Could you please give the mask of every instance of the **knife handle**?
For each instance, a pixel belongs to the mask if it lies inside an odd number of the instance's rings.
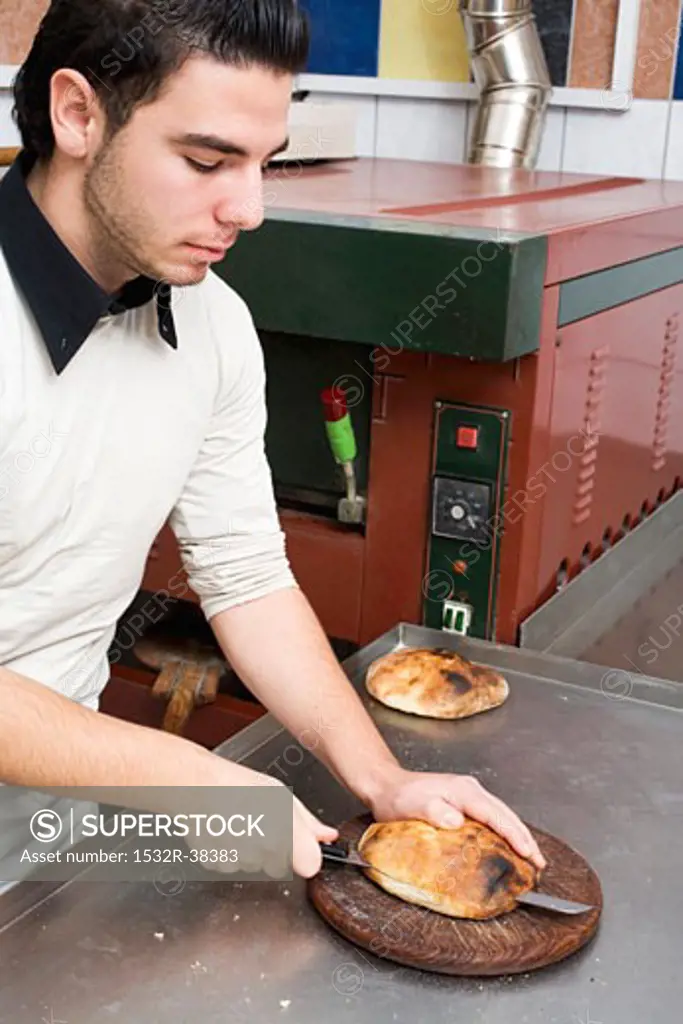
[[[331,844],[321,843],[320,846],[322,855],[325,857],[347,859],[348,857],[348,853],[341,844]]]

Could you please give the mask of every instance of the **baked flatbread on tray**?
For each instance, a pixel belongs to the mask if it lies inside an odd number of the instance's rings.
[[[468,717],[500,706],[509,696],[509,684],[501,674],[485,666],[475,665],[454,651],[422,648],[403,648],[377,659],[369,666],[365,680],[366,689],[375,699],[391,708],[419,716],[444,719],[456,719]]]
[[[450,917],[481,920],[498,916],[517,907],[516,897],[533,889],[538,883],[540,871],[533,863],[518,855],[501,835],[479,822],[466,818],[463,826],[455,829],[438,828],[420,820],[407,820],[371,824],[358,842],[359,853],[373,867],[364,869],[366,875],[381,888],[406,902],[422,906]]]

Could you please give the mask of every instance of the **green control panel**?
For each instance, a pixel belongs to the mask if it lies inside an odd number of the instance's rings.
[[[495,610],[500,547],[503,525],[502,508],[505,486],[510,424],[510,411],[475,405],[437,402],[435,412],[431,515],[427,571],[423,587],[424,599],[423,621],[426,626],[492,640],[495,633]]]

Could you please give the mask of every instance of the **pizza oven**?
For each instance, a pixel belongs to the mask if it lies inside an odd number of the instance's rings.
[[[245,236],[216,270],[246,298],[259,331],[268,371],[268,452],[292,566],[327,632],[343,655],[403,621],[516,645],[524,621],[673,496],[683,479],[681,377],[677,356],[683,288],[683,184],[386,160],[363,159],[301,168],[296,177],[272,170],[272,202],[261,230]],[[164,529],[149,558],[141,598],[167,592],[197,612],[170,530]],[[136,621],[137,633],[150,627],[143,613]]]

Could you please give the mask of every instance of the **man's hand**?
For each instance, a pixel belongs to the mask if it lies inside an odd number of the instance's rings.
[[[322,856],[319,843],[334,843],[339,835],[337,830],[322,823],[294,796],[293,862],[293,869],[296,874],[305,878],[313,877],[320,869],[322,865]]]
[[[339,835],[338,830],[321,822],[297,797],[292,794],[293,804],[292,859],[292,868],[295,874],[305,878],[313,877],[322,867],[322,858],[320,843],[331,843],[337,840]],[[282,782],[266,774],[254,773],[257,780],[257,784],[283,786]],[[278,864],[282,871],[281,851],[280,849]]]
[[[401,819],[420,819],[437,827],[456,828],[463,824],[464,814],[486,825],[506,839],[519,855],[530,859],[542,870],[547,864],[529,830],[513,811],[499,799],[491,794],[474,777],[411,771],[399,769],[389,777],[371,803],[372,812],[377,822]]]
[[[520,855],[528,857],[541,867],[546,865],[527,827],[500,800],[485,791],[475,779],[448,774],[412,773],[401,768],[339,663],[306,597],[299,590],[285,589],[219,613],[210,622],[229,663],[242,680],[301,745],[312,752],[348,790],[373,811],[377,821],[416,817],[438,826],[459,827],[465,813],[501,834]],[[321,860],[313,841],[328,836],[320,822],[305,824],[305,814],[295,827],[295,870],[307,875]],[[264,630],[268,632],[269,643],[263,644]]]
[[[272,837],[269,842],[256,841],[241,850],[238,858],[220,857],[220,852],[228,850],[234,842],[222,835],[216,836],[205,830],[198,837],[191,833],[185,840],[188,847],[199,852],[204,850],[215,851],[219,854],[208,863],[210,870],[226,874],[237,874],[241,869],[254,873],[263,873],[275,879],[280,878],[292,871],[296,875],[309,879],[317,874],[322,866],[322,856],[320,844],[334,842],[339,836],[338,830],[321,822],[297,797],[292,794],[292,835],[291,862],[286,847],[280,839],[285,837]],[[249,787],[278,787],[284,789],[285,785],[282,781],[264,773],[239,765],[242,774],[241,785]],[[210,788],[206,790],[207,810],[213,809],[218,798]],[[232,764],[216,759],[221,764]]]

